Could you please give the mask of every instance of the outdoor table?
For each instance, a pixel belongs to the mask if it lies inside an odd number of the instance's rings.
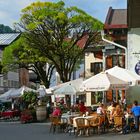
[[[77,127],[76,120],[76,119],[81,118],[85,118],[85,124],[89,123],[87,121],[87,120],[93,118],[95,116],[81,116],[73,118],[73,127]]]
[[[70,118],[72,117],[76,117],[80,115],[80,114],[72,112],[71,114],[68,113],[62,114],[61,119],[62,121],[66,119],[69,124],[70,124]]]

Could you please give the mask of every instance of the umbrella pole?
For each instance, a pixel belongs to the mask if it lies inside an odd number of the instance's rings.
[[[103,103],[106,104],[106,91],[103,91]]]
[[[118,103],[118,90],[116,90],[116,103]]]

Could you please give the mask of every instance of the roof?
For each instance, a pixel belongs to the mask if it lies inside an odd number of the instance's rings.
[[[12,43],[20,34],[21,33],[3,33],[5,34],[0,34],[0,45],[8,45]]]
[[[112,7],[110,7],[108,11],[108,12],[105,23],[104,27],[105,29],[120,28],[127,28],[127,9],[112,9]]]

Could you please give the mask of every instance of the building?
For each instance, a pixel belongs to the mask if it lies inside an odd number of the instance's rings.
[[[138,75],[140,76],[140,17],[140,1],[138,0],[128,0],[127,5],[127,9],[128,9],[127,13],[128,17],[127,16],[128,26],[128,37],[127,41],[128,51],[128,69],[132,71]],[[140,90],[140,86],[134,86],[136,87],[131,87],[128,92],[129,92],[128,97],[128,103],[132,103],[134,99],[135,100],[140,100],[139,92]]]
[[[125,59],[128,59],[125,56],[125,49],[123,49],[123,47],[127,49],[127,33],[128,29],[127,22],[127,10],[125,9],[112,9],[112,7],[110,7],[108,11],[104,26],[104,31],[106,35],[109,39],[106,40],[110,40],[110,46],[107,46],[105,47],[106,65],[105,69],[113,68],[112,67],[117,65],[124,68],[128,66],[127,65],[125,62]],[[119,46],[121,45],[122,47]],[[117,44],[114,44],[115,43]]]
[[[127,10],[125,9],[113,9],[111,6],[108,11],[104,25],[104,32],[100,35],[102,35],[103,42],[102,40],[96,47],[94,46],[89,46],[87,50],[85,52],[85,78],[91,77],[92,76],[100,72],[108,69],[113,67],[117,65],[124,68],[127,66],[126,60],[127,60],[126,56],[127,44],[127,33],[128,29],[127,22]],[[99,93],[87,93],[86,96],[86,103],[89,107],[89,105],[102,101],[97,99],[97,96],[103,96],[103,93],[101,92],[97,92]],[[107,94],[107,101],[112,101],[117,96],[115,91],[108,91]],[[123,96],[124,96],[124,90],[123,92],[121,91],[120,95]]]
[[[15,88],[19,87],[19,74],[18,70],[14,70],[16,71],[10,71],[6,74],[0,74],[0,93],[2,93],[6,91],[11,88]],[[5,34],[0,34],[0,60],[1,62],[3,50],[9,45],[17,39],[19,38],[20,34],[21,33],[3,33]]]

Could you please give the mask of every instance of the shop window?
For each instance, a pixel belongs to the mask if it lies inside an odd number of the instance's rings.
[[[94,62],[96,63],[91,63],[91,69],[90,69],[92,73],[96,74],[100,73],[103,69],[103,65],[102,62]]]
[[[102,103],[103,99],[103,92],[102,91],[100,92],[91,92],[91,104],[93,104]]]

